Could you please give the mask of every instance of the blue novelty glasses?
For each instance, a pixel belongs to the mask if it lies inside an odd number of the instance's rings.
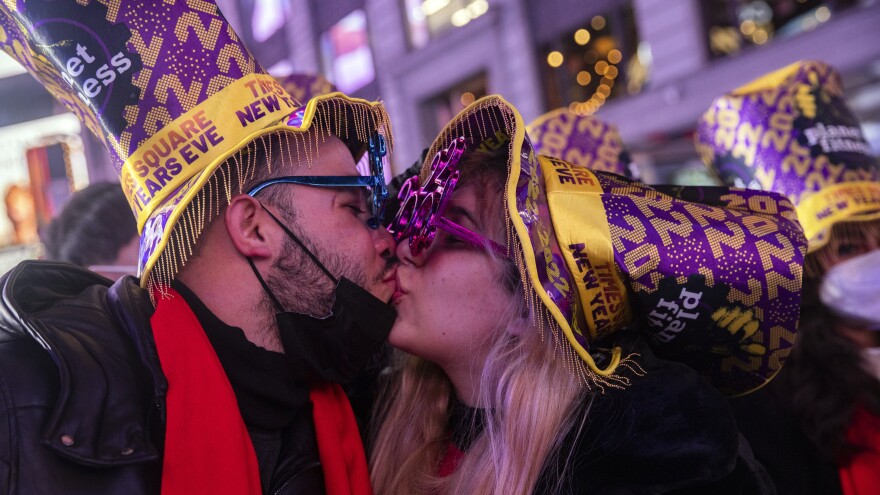
[[[388,193],[385,182],[383,159],[388,154],[384,137],[374,132],[368,141],[367,159],[369,167],[369,175],[353,176],[286,176],[269,179],[258,184],[246,192],[252,197],[267,187],[277,184],[296,184],[320,187],[366,187],[370,191],[368,207],[371,218],[367,222],[371,228],[376,229],[381,225]]]

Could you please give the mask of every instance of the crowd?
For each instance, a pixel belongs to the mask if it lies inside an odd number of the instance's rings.
[[[34,2],[0,6],[1,45],[104,141],[123,185],[95,184],[76,194],[45,234],[46,260],[25,261],[0,278],[0,487],[9,494],[101,493],[360,494],[880,494],[880,162],[868,152],[835,70],[820,62],[798,62],[720,96],[698,122],[697,150],[725,187],[644,185],[615,128],[594,117],[557,109],[527,125],[514,105],[496,94],[475,101],[450,121],[411,168],[385,183],[394,143],[390,119],[381,103],[351,98],[308,76],[278,82],[264,71],[210,1],[149,5]],[[172,78],[195,91],[173,91]],[[99,46],[83,32],[105,37]],[[127,43],[129,35],[154,43]]]

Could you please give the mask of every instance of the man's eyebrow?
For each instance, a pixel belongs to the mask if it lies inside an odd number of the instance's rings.
[[[368,195],[367,188],[362,186],[343,186],[338,189],[337,195],[341,194],[344,195],[354,196],[358,199],[367,199]]]
[[[367,188],[362,186],[345,186],[341,187],[336,187],[332,188],[336,191],[335,197],[342,197],[342,201],[348,201],[348,198],[352,198],[357,201],[366,201],[369,199]]]
[[[480,226],[471,212],[462,207],[454,205],[449,205],[446,210],[447,215],[454,216],[461,216],[465,218],[470,221],[470,223],[476,227]]]

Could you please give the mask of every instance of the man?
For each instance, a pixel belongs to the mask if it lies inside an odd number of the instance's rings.
[[[2,44],[107,142],[141,232],[138,280],[130,276],[113,283],[87,270],[53,262],[24,262],[0,279],[4,296],[0,316],[0,485],[9,493],[370,493],[365,457],[351,408],[340,388],[382,344],[395,316],[387,303],[395,289],[394,242],[378,225],[385,196],[382,164],[390,147],[390,126],[382,106],[334,93],[300,106],[263,73],[211,3],[140,6],[127,4],[112,12],[95,3],[86,6],[36,0],[14,11],[0,10],[0,20],[8,35]],[[95,66],[100,79],[104,63],[117,71],[101,105],[92,105],[98,87],[85,69]],[[206,44],[194,22],[210,26],[216,37]],[[104,34],[103,47],[96,47],[83,32]],[[169,82],[175,79],[191,85],[186,96]],[[356,163],[362,160],[370,175],[360,175]],[[142,24],[145,15],[159,21]]]

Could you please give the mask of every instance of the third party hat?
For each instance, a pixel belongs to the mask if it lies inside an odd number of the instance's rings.
[[[561,159],[570,163],[594,170],[610,172],[638,180],[640,176],[637,166],[631,161],[630,156],[615,126],[604,122],[592,115],[579,114],[570,110],[566,107],[551,111],[539,117],[529,124],[527,129],[536,153]]]
[[[880,218],[880,160],[872,156],[856,118],[845,102],[840,75],[823,62],[805,61],[796,63],[766,75],[716,99],[711,108],[703,115],[698,124],[697,147],[705,163],[727,184],[776,192],[786,195],[795,205],[812,253],[828,242],[831,227],[840,222],[868,221]]]
[[[500,96],[488,96],[469,105],[443,129],[430,148],[419,179],[426,184],[435,179],[446,190],[457,177],[442,173],[437,157],[463,146],[462,153],[504,151],[507,159],[506,183],[503,195],[507,228],[507,253],[517,264],[529,304],[540,328],[550,329],[566,361],[589,383],[612,384],[623,358],[620,348],[608,348],[607,338],[628,325],[646,332],[660,355],[692,365],[728,394],[744,393],[764,385],[779,369],[794,345],[799,310],[805,240],[790,202],[780,194],[731,188],[654,188],[611,173],[596,171],[536,153],[519,112]],[[424,218],[408,218],[394,225],[420,225]],[[421,210],[418,206],[411,211],[419,217]]]
[[[333,93],[314,98],[304,106],[289,95],[256,61],[211,0],[180,2],[83,2],[40,0],[19,0],[0,4],[0,47],[11,55],[106,144],[141,233],[139,271],[144,287],[168,286],[186,261],[203,229],[259,167],[271,167],[271,160],[257,160],[257,148],[272,148],[272,142],[283,142],[287,156],[315,160],[320,140],[332,134],[343,140],[353,152],[367,148],[368,141],[388,140],[387,149],[392,147],[389,121],[382,105]]]

